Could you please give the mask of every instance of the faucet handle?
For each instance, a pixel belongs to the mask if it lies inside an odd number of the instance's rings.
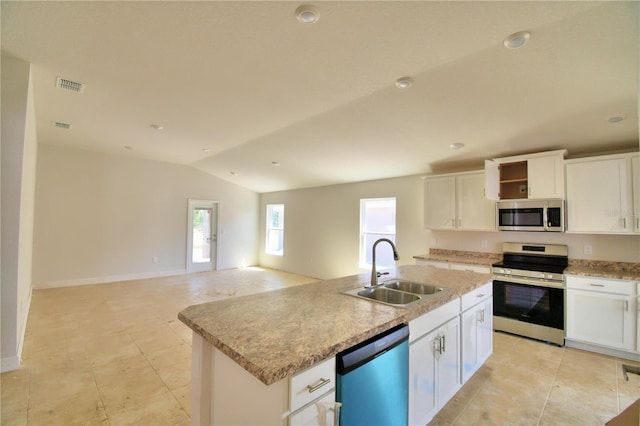
[[[382,275],[389,275],[389,272],[377,272],[376,274],[379,279]]]

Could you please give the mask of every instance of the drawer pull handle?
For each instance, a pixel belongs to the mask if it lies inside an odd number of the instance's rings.
[[[478,294],[477,297],[477,298],[481,298],[485,296],[485,295],[481,293],[482,294]]]
[[[598,284],[590,283],[590,286],[597,287],[604,287],[604,285],[602,284]]]
[[[310,385],[307,385],[308,393],[312,393],[331,382],[331,380],[322,378],[319,381],[314,384]]]

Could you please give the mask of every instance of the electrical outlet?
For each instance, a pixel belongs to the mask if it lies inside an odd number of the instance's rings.
[[[433,246],[436,246],[438,243],[438,238],[436,237],[432,237],[431,241]]]
[[[483,249],[487,249],[488,247],[488,241],[486,240],[482,240],[481,243],[481,248]]]
[[[159,258],[156,256],[152,256],[152,263],[157,263],[159,262]]]
[[[583,253],[586,255],[591,255],[593,252],[593,247],[590,245],[584,245],[583,249]]]

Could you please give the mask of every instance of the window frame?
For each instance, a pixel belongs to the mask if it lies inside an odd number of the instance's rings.
[[[275,204],[266,204],[265,239],[265,254],[279,256],[283,256],[284,252],[284,215],[285,205],[282,203]],[[271,250],[271,240],[270,235],[273,230],[279,231],[281,235],[282,241],[280,250]],[[273,222],[273,212],[279,210],[282,216],[280,221],[281,225],[280,227],[276,227],[272,226]]]
[[[388,238],[395,243],[397,236],[397,197],[379,197],[375,198],[366,198],[360,199],[360,213],[359,236],[359,249],[358,266],[362,269],[371,269],[371,263],[367,263],[367,251],[368,247],[366,247],[367,236],[374,235],[379,237],[377,238]],[[367,232],[365,228],[366,221],[367,203],[381,202],[382,201],[393,201],[394,217],[393,232],[375,231],[377,232]],[[387,266],[376,265],[377,269],[385,269],[389,267]]]

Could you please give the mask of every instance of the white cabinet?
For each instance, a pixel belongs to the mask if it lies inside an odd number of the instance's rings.
[[[564,158],[567,153],[566,149],[539,153],[494,159],[485,161],[486,197],[493,200],[504,199],[527,199],[564,198],[565,194],[564,185]]]
[[[596,233],[627,234],[640,232],[640,210],[639,204],[638,154],[622,154],[567,161],[566,168],[567,214],[567,232],[582,233]]]
[[[566,311],[566,339],[573,341],[627,351],[636,351],[637,309],[636,283],[632,281],[606,279],[587,277],[567,276],[566,282],[567,286],[566,295],[567,300]]]
[[[426,229],[448,230],[495,230],[495,203],[484,198],[484,174],[480,172],[472,172],[432,177],[425,179],[424,188],[424,225]]]
[[[336,420],[337,417],[335,405],[335,392],[333,391],[313,402],[304,408],[289,416],[289,426],[332,426],[338,423]]]
[[[333,425],[335,409],[335,357],[330,358],[312,367],[289,378],[267,385],[263,383],[230,358],[194,332],[192,342],[192,400],[191,420],[193,425],[227,424],[243,424],[302,425],[306,424],[325,425]]]
[[[461,388],[460,367],[460,320],[459,316],[460,300],[456,299],[420,317],[409,322],[410,332],[409,361],[409,425],[426,425],[433,417],[451,398]]]
[[[492,324],[493,312],[492,283],[490,282],[472,292],[465,294],[462,298],[461,328],[462,368],[462,383],[464,384],[484,363],[492,353],[493,343],[493,328]]]

